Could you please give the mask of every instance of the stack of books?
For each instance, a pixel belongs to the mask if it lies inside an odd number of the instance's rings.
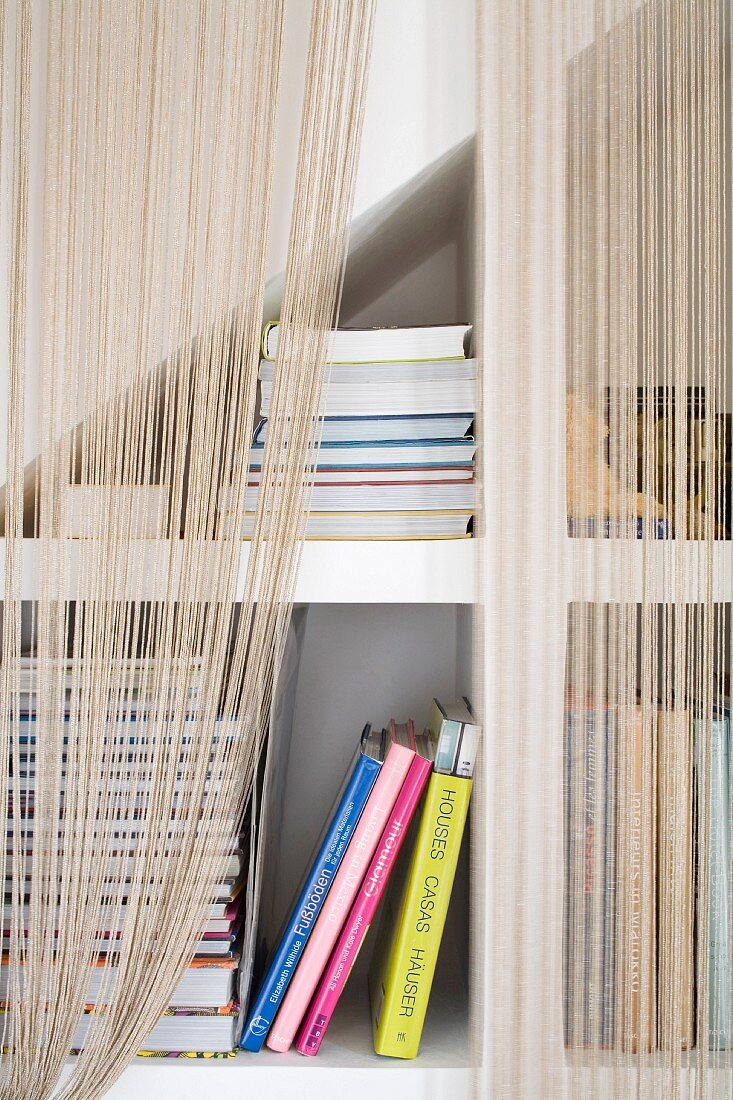
[[[434,701],[430,727],[418,735],[411,720],[377,732],[367,724],[325,832],[247,1013],[241,1044],[245,1050],[259,1051],[264,1043],[273,1051],[286,1052],[294,1042],[301,1055],[317,1055],[369,928],[386,896],[369,979],[375,1052],[408,1059],[417,1055],[467,815],[479,731],[466,699],[447,708]],[[430,905],[425,902],[424,880],[430,868]],[[412,974],[414,959],[420,959],[415,978],[405,984],[405,974]],[[400,874],[394,874],[401,849]]]
[[[144,1053],[172,1055],[231,1055],[236,1043],[239,1009],[236,999],[239,937],[243,922],[247,861],[241,843],[233,851],[219,883],[202,883],[202,895],[215,899],[195,955],[171,999],[170,1005],[147,1039]],[[13,766],[7,780],[10,803],[19,798],[21,810],[20,845],[16,842],[14,819],[10,813],[6,837],[7,863],[2,931],[6,947],[0,961],[0,1002],[8,1001],[9,959],[7,951],[12,916],[11,893],[12,858],[20,854],[26,868],[24,935],[28,935],[33,847],[33,820],[36,801],[37,717],[37,663],[28,657],[21,666],[20,707],[15,724],[18,740],[17,775]],[[145,721],[153,708],[160,715],[160,702],[155,708],[149,695],[150,669],[135,661],[127,661],[124,670],[125,689],[120,700],[110,701],[105,754],[114,761],[115,781],[125,783],[133,780],[141,788],[140,769],[144,770],[144,752],[131,757],[131,746],[145,746]],[[106,967],[114,983],[115,951],[124,935],[124,918],[128,881],[109,888],[110,897],[101,896],[96,944],[97,959],[90,971],[86,1012],[73,1039],[73,1050],[82,1050],[95,1011],[105,1010],[98,1000]],[[108,855],[110,876],[118,876],[128,866],[131,872],[140,835],[134,818],[130,821],[110,821],[99,826],[105,830],[103,849]],[[201,668],[194,664],[189,677],[188,711],[192,718],[196,706]],[[66,701],[66,719],[68,724],[74,666],[70,663],[60,670]],[[63,843],[66,761],[64,756],[59,803],[59,844]],[[140,788],[135,811],[145,803],[148,792]],[[169,836],[175,837],[175,815],[172,811]],[[101,764],[100,784],[106,775],[108,765]],[[109,830],[114,830],[114,849],[109,844]],[[121,918],[117,919],[117,900],[121,900]],[[208,784],[216,783],[216,776],[209,775]]]
[[[329,376],[321,408],[323,419],[306,534],[308,538],[345,539],[411,539],[467,537],[476,504],[474,473],[475,444],[469,433],[476,415],[476,363],[465,355],[471,332],[469,325],[450,325],[433,327],[337,330],[331,340]],[[266,442],[280,327],[275,322],[264,329],[260,373],[262,419],[255,431],[250,458],[250,469],[243,536],[252,534]],[[231,511],[225,494],[221,505],[224,518]]]

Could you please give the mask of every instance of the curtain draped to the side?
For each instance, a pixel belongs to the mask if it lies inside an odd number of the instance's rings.
[[[0,3],[2,235],[8,246],[3,279],[3,360],[7,365],[5,551],[0,682],[0,828],[7,830],[0,865],[6,900],[3,948],[8,957],[0,1095],[17,1100],[57,1095],[88,1100],[106,1092],[163,1011],[193,952],[248,801],[285,639],[305,518],[329,331],[336,322],[359,148],[375,0],[314,1],[272,414],[246,577],[240,571],[250,436],[254,417],[282,43],[283,0],[124,0],[110,5],[88,0],[4,0]],[[85,1003],[100,928],[120,934],[116,952],[108,952],[86,1046],[63,1086],[57,1084]],[[19,718],[30,696],[36,711],[31,734]],[[25,660],[30,637],[36,666]]]
[[[733,180],[731,113],[732,12],[728,0],[500,0],[480,5],[479,46],[483,211],[482,353],[485,362],[487,723],[489,731],[484,866],[488,873],[487,943],[480,1013],[489,1044],[481,1078],[486,1095],[516,1099],[733,1097],[733,998],[730,805],[731,551],[731,184]]]

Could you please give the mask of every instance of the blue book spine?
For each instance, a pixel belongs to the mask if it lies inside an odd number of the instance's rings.
[[[240,1044],[243,1049],[255,1052],[260,1050],[271,1026],[306,944],[368,798],[381,766],[379,762],[362,754],[356,764],[301,893],[298,898],[257,995],[251,1006]]]
[[[709,1046],[712,1051],[728,1049],[731,1039],[731,944],[729,939],[730,897],[729,877],[730,873],[729,720],[725,718],[712,720],[709,751],[709,773],[710,777],[709,800],[709,935],[708,958]],[[695,721],[695,740],[699,750],[706,729],[704,721]]]

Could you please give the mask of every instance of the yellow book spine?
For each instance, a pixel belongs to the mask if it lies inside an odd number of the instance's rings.
[[[397,904],[391,928],[383,929],[369,976],[374,1048],[377,1054],[410,1059],[417,1056],[464,831],[472,784],[470,779],[434,773],[431,777],[414,848],[407,871],[403,893]],[[385,920],[391,919],[387,910]]]

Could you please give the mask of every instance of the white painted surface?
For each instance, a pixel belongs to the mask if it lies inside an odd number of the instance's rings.
[[[369,1020],[361,988],[348,990],[317,1058],[306,1058],[292,1051],[283,1056],[264,1050],[257,1055],[243,1052],[228,1060],[135,1059],[105,1096],[105,1100],[200,1100],[211,1097],[250,1097],[259,1100],[361,1100],[375,1095],[380,1100],[468,1100],[471,1094],[466,1007],[438,990],[426,1020],[422,1053],[413,1061],[382,1058],[373,1053]],[[71,1059],[64,1074],[69,1074]]]
[[[367,720],[377,729],[386,727],[391,717],[400,722],[412,716],[419,731],[426,723],[433,696],[452,701],[457,693],[458,613],[456,606],[376,606],[310,606],[307,618],[296,693],[286,788],[282,807],[273,807],[279,832],[278,887],[271,934],[275,934],[317,842],[326,816],[357,746],[358,738]]]
[[[356,604],[387,603],[469,604],[476,599],[476,562],[479,546],[475,539],[388,542],[337,542],[317,541],[305,543],[295,594],[295,602]],[[168,558],[175,543],[140,540],[130,544],[123,562],[116,563],[111,573],[104,549],[90,540],[58,540],[51,545],[52,565],[51,574],[59,584],[55,594],[60,598],[92,597],[103,579],[105,592],[119,598],[164,598]],[[38,598],[40,545],[35,539],[24,539],[22,599]],[[243,541],[240,553],[238,599],[243,595],[250,546]],[[5,540],[0,538],[0,585],[4,582]]]
[[[379,0],[378,5],[354,212],[357,216],[398,188],[475,130],[474,59],[474,0]],[[278,147],[272,209],[271,238],[267,270],[268,279],[284,269],[286,256],[311,5],[310,0],[286,0]]]

